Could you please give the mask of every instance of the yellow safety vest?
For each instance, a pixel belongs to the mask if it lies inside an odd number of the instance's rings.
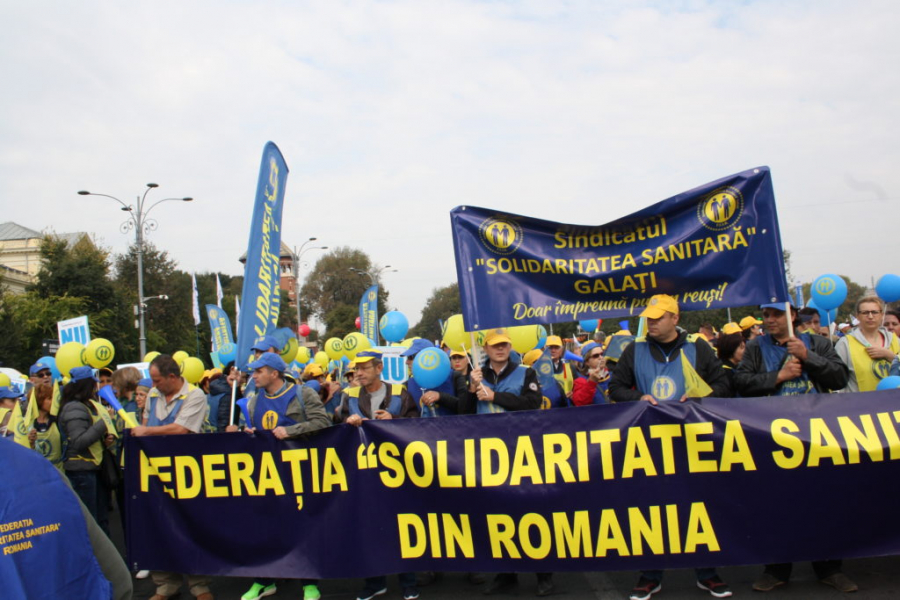
[[[54,419],[47,430],[43,432],[37,432],[34,449],[48,460],[60,471],[64,472],[63,464],[64,464],[62,449],[62,438],[56,421]]]
[[[118,433],[112,420],[105,407],[95,400],[89,400],[95,412],[91,416],[94,425],[101,420],[105,423],[108,433],[118,437]],[[89,460],[98,466],[101,464],[105,445],[102,439],[95,441],[88,449],[92,458],[88,459],[83,457],[73,457],[73,460]]]
[[[848,337],[848,346],[859,391],[874,391],[881,380],[889,374],[890,362],[884,359],[874,361],[866,352],[867,346],[851,335]],[[896,335],[891,335],[889,349],[896,355],[900,355],[900,342]]]

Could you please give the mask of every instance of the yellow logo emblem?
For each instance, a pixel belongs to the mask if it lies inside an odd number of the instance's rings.
[[[826,296],[831,294],[835,291],[837,286],[833,279],[826,277],[820,277],[816,283],[815,288],[818,293]]]
[[[262,418],[262,425],[264,429],[268,430],[272,430],[277,426],[278,420],[278,413],[272,410],[270,410],[265,412]]]
[[[881,359],[872,362],[872,370],[874,374],[878,379],[882,379],[888,376],[890,371],[890,364],[887,360]]]
[[[652,385],[651,395],[659,401],[670,400],[674,398],[676,391],[676,385],[674,380],[667,376],[660,376],[655,379]]]
[[[434,350],[430,350],[426,349],[419,353],[416,358],[416,361],[421,369],[428,371],[434,370],[440,364],[439,358]]]
[[[507,255],[514,253],[522,243],[523,239],[523,232],[521,226],[517,223],[509,219],[501,218],[491,218],[484,221],[479,228],[479,233],[482,241],[487,248],[496,254]]]
[[[741,193],[735,188],[727,187],[716,191],[705,198],[698,204],[698,218],[701,224],[708,229],[715,231],[722,231],[731,227],[739,221],[743,213],[744,203]]]

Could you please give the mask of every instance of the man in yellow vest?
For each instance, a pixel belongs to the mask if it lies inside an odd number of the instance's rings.
[[[553,376],[559,384],[566,398],[571,399],[574,386],[574,375],[571,365],[564,359],[565,349],[561,337],[556,335],[547,336],[545,347],[549,352],[553,367]]]

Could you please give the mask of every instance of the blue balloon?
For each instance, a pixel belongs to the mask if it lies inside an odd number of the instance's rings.
[[[811,286],[811,294],[812,298],[815,302],[817,308],[828,311],[839,307],[846,300],[847,294],[847,286],[842,277],[832,274],[826,274],[818,277],[814,280]]]
[[[48,365],[51,371],[52,376],[54,380],[60,379],[61,375],[56,365],[55,357],[51,356],[45,356],[36,361]]]
[[[546,344],[546,340],[548,336],[548,333],[546,329],[543,325],[538,325],[539,339],[538,344],[534,347],[539,349],[544,348]]]
[[[431,347],[433,348],[427,348],[417,353],[414,359],[412,367],[414,379],[423,390],[436,388],[446,381],[451,372],[451,367],[448,355],[442,349]]]
[[[886,274],[881,277],[876,284],[875,289],[878,296],[883,300],[888,303],[894,302],[900,299],[900,276],[892,274]]]
[[[379,326],[382,337],[389,342],[399,342],[404,340],[409,329],[409,323],[407,317],[402,313],[398,311],[389,311],[382,316],[379,322]]]
[[[592,334],[597,328],[599,324],[598,319],[591,319],[579,321],[579,324],[582,329]]]
[[[236,346],[232,343],[223,343],[219,348],[218,353],[219,359],[223,365],[227,365],[229,363],[234,361],[236,357]]]
[[[895,389],[900,388],[900,376],[889,376],[882,379],[878,384],[876,388],[877,391],[884,390]]]

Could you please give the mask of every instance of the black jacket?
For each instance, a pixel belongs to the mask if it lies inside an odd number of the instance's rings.
[[[608,390],[610,399],[614,402],[637,401],[648,392],[637,389],[637,379],[634,371],[635,351],[636,343],[631,343],[625,349],[622,356],[611,375]],[[721,363],[712,347],[704,341],[695,342],[696,349],[696,363],[694,367],[698,374],[712,389],[710,397],[731,397],[733,393]],[[687,331],[681,330],[675,344],[678,350],[669,357],[669,362],[680,358],[682,346],[687,343],[694,343],[687,340]],[[648,337],[648,343],[652,357],[659,362],[665,362],[665,357],[657,345]]]
[[[836,353],[832,344],[827,338],[819,335],[810,335],[810,346],[807,353],[807,358],[803,363],[803,369],[807,374],[818,392],[824,393],[845,388],[849,379],[849,369]],[[743,396],[766,396],[776,394],[780,386],[776,384],[778,370],[768,372],[759,343],[760,338],[755,338],[748,343],[743,357],[735,372],[735,381],[736,391]]]

